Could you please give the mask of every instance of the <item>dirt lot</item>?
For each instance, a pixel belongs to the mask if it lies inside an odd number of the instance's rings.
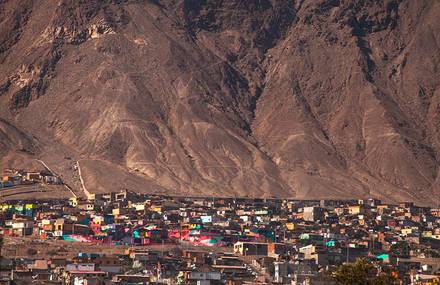
[[[8,201],[13,200],[30,200],[37,199],[35,200],[54,199],[67,199],[73,196],[64,186],[60,185],[51,185],[33,184],[35,185],[21,186],[11,188],[1,189],[0,192],[0,202]]]
[[[71,258],[78,255],[79,252],[109,254],[123,254],[126,249],[130,248],[130,246],[122,245],[101,244],[73,242],[56,240],[47,240],[43,241],[33,237],[20,238],[16,237],[5,237],[2,252],[3,256],[9,258],[17,257],[18,258],[52,258],[57,257]],[[136,246],[135,248],[138,249],[165,251],[178,248],[183,249],[191,249],[204,250],[216,252],[230,252],[232,248],[223,248],[195,246],[189,244],[181,245],[163,244],[165,245]]]

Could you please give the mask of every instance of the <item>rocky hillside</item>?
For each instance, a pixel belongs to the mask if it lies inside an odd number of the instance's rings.
[[[5,165],[20,165],[24,160],[42,159],[72,180],[70,160],[79,161],[88,190],[95,192],[117,191],[124,187],[137,191],[192,195],[201,195],[312,198],[348,198],[375,197],[391,201],[411,200],[425,204],[440,203],[440,73],[440,2],[429,0],[149,0],[59,0],[0,0],[0,150]]]

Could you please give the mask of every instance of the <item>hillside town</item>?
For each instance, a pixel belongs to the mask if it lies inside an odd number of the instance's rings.
[[[0,0],[0,285],[440,285],[440,0]]]
[[[58,185],[63,183],[61,178],[53,174],[49,170],[39,171],[29,171],[13,169],[7,169],[3,171],[3,173],[0,182],[0,189],[6,189],[15,187],[20,186],[28,186],[33,185],[38,183],[53,184]]]
[[[275,199],[217,198],[154,196],[121,191],[115,193],[96,195],[91,199],[73,197],[68,200],[9,200],[0,205],[0,233],[3,238],[1,257],[0,284],[216,284],[338,284],[333,275],[342,264],[353,264],[361,260],[373,266],[369,274],[379,276],[385,273],[392,277],[394,284],[438,284],[440,277],[440,209],[417,206],[413,203],[387,204],[375,199],[344,201],[302,201]],[[27,174],[26,180],[42,179],[40,175]]]

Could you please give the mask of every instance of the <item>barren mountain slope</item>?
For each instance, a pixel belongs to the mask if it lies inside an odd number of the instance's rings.
[[[98,192],[117,191],[124,187],[132,190],[197,195],[277,196],[297,198],[341,198],[376,197],[388,200],[413,200],[425,204],[439,202],[438,160],[440,148],[438,107],[440,98],[438,66],[440,25],[436,19],[440,13],[440,3],[436,1],[407,0],[369,1],[308,0],[298,1],[270,0],[224,1],[151,1],[14,1],[0,2],[0,116],[20,130],[27,143],[39,145],[29,157],[42,158],[68,177],[70,169],[63,161],[67,157],[80,161],[88,190]],[[15,144],[9,142],[10,130],[1,135],[3,148],[18,153]]]

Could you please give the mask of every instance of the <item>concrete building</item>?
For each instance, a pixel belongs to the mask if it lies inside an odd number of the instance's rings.
[[[321,221],[324,219],[324,209],[320,207],[304,207],[303,210],[303,219],[310,222]]]

